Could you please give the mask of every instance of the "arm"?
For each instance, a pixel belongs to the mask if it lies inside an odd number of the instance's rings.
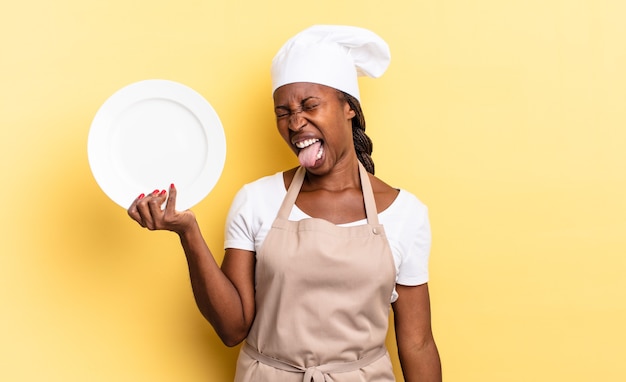
[[[399,297],[393,304],[395,328],[400,362],[402,367],[404,377],[406,382],[440,382],[442,378],[440,359],[436,345],[432,334],[429,293],[427,284],[416,286],[409,286],[397,285],[396,287]]]
[[[201,235],[199,227],[181,235],[181,240],[187,259],[192,288],[196,303],[203,316],[210,322],[223,342],[228,346],[235,346],[246,338],[255,314],[254,289],[254,266],[255,256],[253,252],[236,249],[227,249],[221,269],[220,269]]]
[[[180,212],[175,210],[176,190],[172,184],[165,208],[161,210],[161,206],[168,196],[165,191],[138,197],[128,209],[128,214],[142,226],[151,230],[169,230],[178,234],[187,259],[194,297],[199,309],[203,315],[212,325],[223,342],[228,346],[233,346],[245,339],[253,320],[255,312],[254,299],[254,265],[255,257],[253,252],[234,249],[227,249],[221,270],[215,260],[203,237],[194,214],[189,210]]]

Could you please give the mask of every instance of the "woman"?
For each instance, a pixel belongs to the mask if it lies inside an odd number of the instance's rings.
[[[175,211],[176,189],[173,184],[169,190],[139,196],[128,209],[129,215],[145,228],[175,231],[179,236],[188,261],[194,295],[199,308],[226,345],[233,346],[245,340],[237,365],[235,381],[314,381],[395,381],[385,343],[390,301],[394,311],[396,337],[405,381],[441,381],[440,361],[431,330],[427,264],[430,245],[430,235],[426,207],[408,192],[393,188],[374,176],[370,139],[364,134],[365,124],[359,102],[358,75],[380,76],[389,64],[389,52],[386,43],[371,31],[355,27],[322,25],[309,28],[290,39],[277,54],[272,64],[273,94],[278,131],[299,159],[301,166],[248,184],[236,196],[228,216],[224,259],[220,269],[206,244],[192,211]]]

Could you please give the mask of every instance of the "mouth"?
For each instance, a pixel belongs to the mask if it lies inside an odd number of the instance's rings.
[[[294,144],[299,150],[298,156],[301,164],[306,167],[310,167],[314,166],[317,160],[321,159],[324,153],[324,149],[323,142],[320,140],[315,138],[305,139],[306,140],[299,141]]]
[[[308,147],[320,141],[319,139],[315,138],[309,138],[311,139],[306,139],[302,141],[295,142],[295,146],[299,149],[303,149]]]

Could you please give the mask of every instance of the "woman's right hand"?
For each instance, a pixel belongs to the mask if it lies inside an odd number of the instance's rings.
[[[127,211],[129,216],[143,227],[152,230],[167,230],[175,232],[181,235],[197,224],[195,216],[191,210],[181,211],[176,211],[175,207],[177,191],[173,183],[169,189],[169,198],[167,190],[156,190],[147,195],[143,194],[139,195],[133,202]],[[165,208],[161,207],[165,202]]]

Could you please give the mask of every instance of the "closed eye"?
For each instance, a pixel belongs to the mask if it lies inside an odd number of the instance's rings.
[[[282,107],[278,107],[276,108],[275,109],[275,114],[278,119],[284,118],[289,116],[291,113],[289,109]]]
[[[320,104],[319,100],[314,98],[310,98],[304,101],[302,107],[303,112],[304,111],[310,111],[318,107]]]
[[[315,97],[310,97],[303,100],[298,108],[293,110],[286,106],[279,106],[275,107],[275,114],[278,119],[283,119],[288,117],[294,114],[305,112],[309,112],[314,110],[321,105],[321,100]]]

